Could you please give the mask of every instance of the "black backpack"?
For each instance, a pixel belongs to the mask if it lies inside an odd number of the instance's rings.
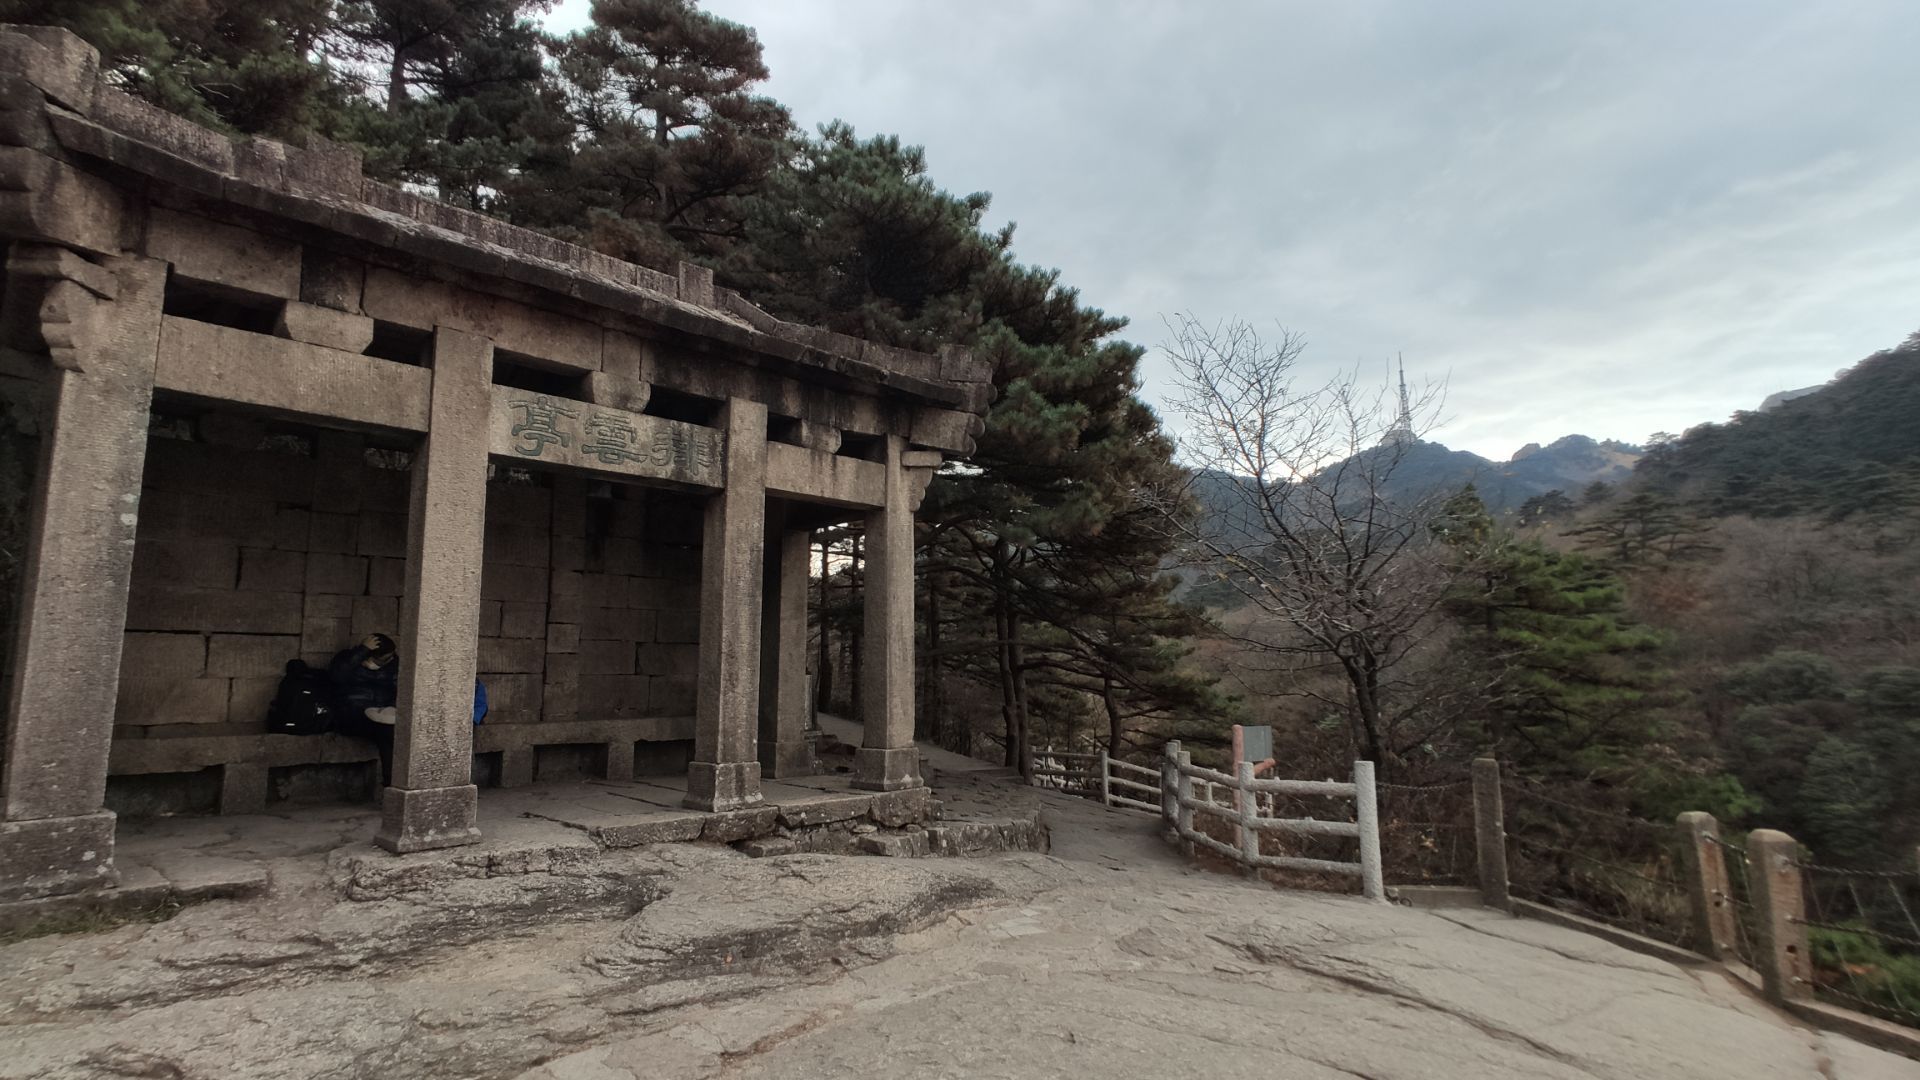
[[[303,660],[295,659],[286,663],[285,672],[269,708],[267,726],[269,733],[300,735],[324,734],[332,729],[334,718],[331,685],[325,673],[309,667]]]

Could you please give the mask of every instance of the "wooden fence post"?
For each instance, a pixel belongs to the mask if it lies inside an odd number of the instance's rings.
[[[1110,789],[1110,774],[1109,757],[1107,751],[1103,748],[1099,755],[1100,783],[1099,792],[1103,808],[1111,808]]]
[[[1355,789],[1356,813],[1359,835],[1359,860],[1362,872],[1363,895],[1368,899],[1381,901],[1385,900],[1374,762],[1358,759],[1353,765],[1353,782]]]
[[[1256,796],[1252,789],[1254,777],[1254,766],[1252,762],[1240,761],[1237,765],[1235,807],[1238,820],[1239,841],[1243,876],[1253,878],[1258,876],[1258,859],[1260,852],[1260,832],[1252,824],[1258,816]]]
[[[1473,760],[1471,769],[1478,874],[1483,904],[1501,910],[1511,910],[1508,869],[1505,845],[1504,818],[1499,765],[1496,759],[1485,757]]]
[[[1797,857],[1798,846],[1791,836],[1777,830],[1763,829],[1750,832],[1746,842],[1750,899],[1755,911],[1759,942],[1755,962],[1759,966],[1766,997],[1777,1002],[1811,996],[1811,961],[1805,917],[1804,885]]]
[[[1696,945],[1702,953],[1712,959],[1723,960],[1735,955],[1736,913],[1732,902],[1731,883],[1723,850],[1718,843],[1719,833],[1717,821],[1710,813],[1690,810],[1678,816],[1677,823],[1681,832]]]

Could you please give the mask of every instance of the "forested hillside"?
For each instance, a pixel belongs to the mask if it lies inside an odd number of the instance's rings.
[[[1818,393],[1656,441],[1628,484],[1540,526],[1539,533],[1553,547],[1586,551],[1615,569],[1626,586],[1626,611],[1659,637],[1655,715],[1666,729],[1700,747],[1700,762],[1733,783],[1720,785],[1737,820],[1787,829],[1829,859],[1861,866],[1906,862],[1920,834],[1920,602],[1920,386],[1920,335],[1858,363]]]
[[[1737,414],[1729,423],[1703,425],[1655,446],[1639,470],[1639,484],[1715,514],[1748,514],[1765,518],[1817,513],[1841,520],[1852,516],[1898,514],[1920,504],[1920,333],[1896,347],[1863,360],[1822,390],[1788,401],[1769,411]]]
[[[594,0],[587,29],[553,37],[536,24],[546,0],[265,0],[176,4],[123,0],[0,0],[0,21],[65,25],[99,48],[107,73],[129,92],[221,130],[300,141],[318,136],[359,146],[368,174],[660,269],[681,258],[713,266],[719,279],[777,314],[895,345],[963,344],[993,363],[999,395],[971,467],[940,476],[921,512],[921,737],[1019,762],[1030,739],[1096,738],[1121,750],[1143,726],[1222,725],[1227,705],[1184,661],[1196,617],[1172,602],[1159,570],[1172,542],[1146,495],[1178,486],[1170,444],[1136,394],[1139,349],[1117,337],[1126,322],[1087,305],[1056,273],[1018,262],[1010,228],[990,225],[988,194],[950,195],[931,179],[926,154],[892,135],[862,136],[845,122],[808,134],[758,88],[769,77],[755,33],[681,0]],[[823,611],[833,638],[818,682],[825,705],[856,709],[845,665],[858,662],[860,537],[839,532]]]

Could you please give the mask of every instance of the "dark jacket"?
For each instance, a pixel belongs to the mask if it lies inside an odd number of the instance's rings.
[[[371,653],[364,645],[357,645],[337,653],[329,663],[328,674],[337,703],[350,717],[361,718],[367,709],[394,706],[397,701],[397,660],[379,668],[369,668],[363,663]]]

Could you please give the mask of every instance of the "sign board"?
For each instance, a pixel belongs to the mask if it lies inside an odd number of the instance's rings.
[[[1256,763],[1266,762],[1273,757],[1273,732],[1270,726],[1236,726],[1236,746],[1239,752],[1236,761],[1248,761]]]
[[[652,478],[714,488],[724,486],[724,433],[712,428],[509,387],[493,387],[488,450],[493,454],[525,462],[574,467],[592,471]]]

